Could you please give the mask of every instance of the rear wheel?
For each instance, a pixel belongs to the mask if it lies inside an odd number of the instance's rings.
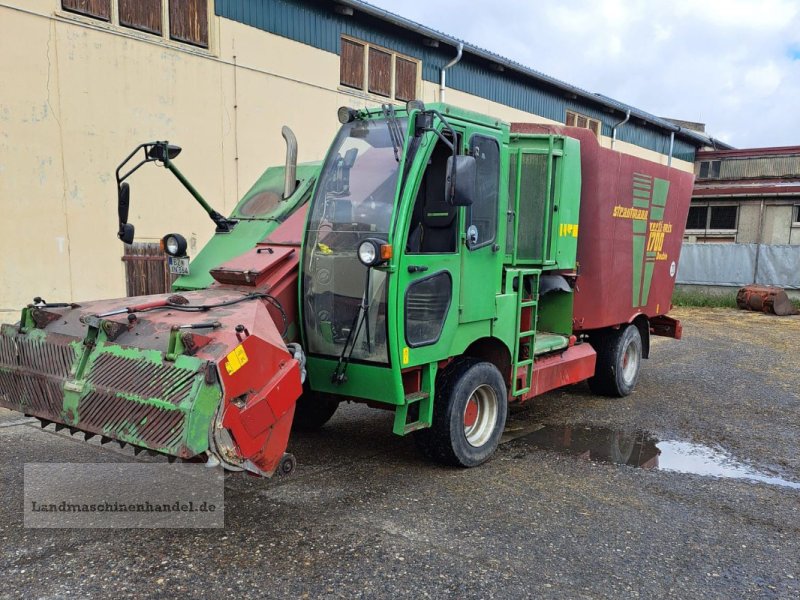
[[[485,462],[497,447],[505,425],[507,410],[506,386],[499,371],[493,364],[463,357],[451,363],[437,378],[436,395],[434,403],[433,422],[431,428],[415,432],[414,439],[418,446],[426,456],[441,463],[465,467],[473,467]]]
[[[642,358],[642,342],[641,335],[637,327],[631,324],[617,330],[612,330],[595,335],[590,341],[597,354],[595,375],[587,381],[591,390],[597,394],[614,397],[623,397],[629,395],[637,384],[640,374]]]
[[[332,417],[338,408],[339,402],[334,396],[313,391],[306,389],[297,402],[296,405],[292,428],[299,431],[314,431],[319,429],[325,425]]]

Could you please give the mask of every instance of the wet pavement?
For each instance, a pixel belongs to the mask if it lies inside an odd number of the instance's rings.
[[[720,446],[712,446],[677,440],[659,440],[653,433],[645,431],[630,431],[583,425],[537,425],[534,431],[528,432],[531,427],[508,427],[504,436],[504,443],[519,439],[522,445],[538,448],[565,452],[578,458],[646,469],[654,469],[714,477],[739,479],[796,489],[800,489],[800,482],[787,480],[774,474],[778,469],[754,466],[738,460]]]
[[[267,481],[235,475],[226,479],[225,530],[35,530],[22,527],[22,473],[24,462],[121,462],[157,460],[41,429],[14,413],[0,413],[0,597],[78,598],[95,596],[298,597],[618,598],[623,597],[738,598],[742,597],[795,598],[800,596],[800,396],[800,374],[795,367],[800,317],[779,318],[725,310],[685,309],[674,313],[684,321],[684,341],[656,340],[635,394],[615,401],[592,396],[585,384],[554,392],[511,414],[504,441],[493,460],[477,469],[457,470],[425,463],[410,440],[391,436],[391,414],[349,404],[320,432],[293,436],[290,449],[298,458],[298,471],[290,478]]]

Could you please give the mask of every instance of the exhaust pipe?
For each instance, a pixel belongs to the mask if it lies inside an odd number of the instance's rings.
[[[285,178],[283,199],[286,200],[293,194],[297,186],[296,174],[297,162],[297,142],[296,137],[291,129],[287,126],[282,126],[282,135],[286,142],[286,151]]]

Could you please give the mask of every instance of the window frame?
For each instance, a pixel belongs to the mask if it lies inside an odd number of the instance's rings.
[[[418,98],[420,90],[422,61],[418,59],[382,46],[352,36],[341,34],[339,50],[340,72],[339,82],[337,88],[339,92],[380,102],[393,101],[404,103],[408,101],[397,96],[397,76],[398,72],[397,65],[399,59],[415,65],[414,91],[414,99]],[[362,82],[358,87],[342,81],[342,44],[343,40],[362,47]],[[370,67],[370,50],[390,55],[389,80],[389,96],[378,92],[370,91],[373,86],[370,79],[371,74]]]
[[[738,234],[738,228],[740,212],[739,209],[742,204],[729,202],[717,204],[718,203],[703,202],[705,203],[691,203],[690,208],[706,208],[705,228],[699,229],[691,229],[687,226],[683,235],[699,235],[697,234],[728,236],[732,234]],[[734,228],[722,229],[710,227],[712,215],[713,208],[722,208],[725,207],[732,207],[736,209],[736,214]],[[687,214],[687,222],[688,220],[688,212]]]
[[[206,34],[205,45],[199,42],[188,41],[172,36],[172,24],[170,18],[170,12],[172,0],[161,0],[161,32],[157,33],[136,25],[124,24],[120,21],[120,0],[108,0],[110,5],[110,14],[109,18],[81,11],[74,8],[64,6],[64,0],[60,0],[55,11],[56,17],[97,27],[131,38],[159,43],[172,48],[214,56],[218,56],[215,22],[216,17],[215,8],[215,0],[205,0],[206,6]]]
[[[568,126],[587,129],[595,134],[598,140],[600,140],[602,135],[602,129],[603,123],[601,119],[594,118],[570,109],[566,109],[565,120],[565,125]],[[586,119],[586,126],[578,125],[578,119],[582,119]],[[571,119],[574,124],[569,124]]]
[[[474,151],[476,139],[489,141],[493,143],[497,150],[497,165],[495,195],[493,210],[493,226],[491,238],[481,241],[474,245],[467,243],[468,251],[473,251],[494,243],[497,238],[498,226],[499,217],[498,219],[501,174],[502,168],[502,157],[499,139],[480,132],[475,132],[469,138],[469,153]],[[465,231],[474,224],[472,220],[474,204],[467,208]],[[479,198],[474,199],[479,202]]]
[[[697,179],[721,179],[721,159],[711,159],[709,160],[703,160],[699,161]],[[706,173],[704,176],[703,174],[704,167],[706,169]]]
[[[792,224],[793,227],[800,227],[800,204],[796,204],[791,208],[793,208]]]

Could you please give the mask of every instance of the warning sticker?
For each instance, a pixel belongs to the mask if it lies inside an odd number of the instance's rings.
[[[242,345],[239,345],[227,355],[226,369],[228,374],[232,375],[248,362],[248,357]]]

